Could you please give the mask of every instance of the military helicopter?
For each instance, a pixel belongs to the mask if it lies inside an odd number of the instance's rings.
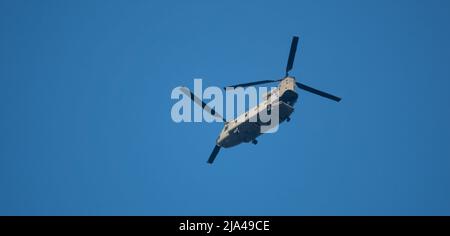
[[[242,143],[250,143],[257,144],[257,137],[264,133],[260,131],[263,123],[257,118],[257,122],[249,122],[256,116],[260,116],[264,111],[265,115],[275,107],[279,109],[279,123],[285,121],[290,122],[290,116],[294,110],[294,105],[298,98],[298,94],[295,90],[295,87],[320,96],[339,102],[341,98],[313,88],[296,81],[294,77],[288,74],[292,70],[299,38],[295,35],[292,40],[287,64],[284,78],[276,80],[265,80],[240,84],[225,87],[224,89],[229,88],[245,87],[279,82],[278,87],[267,94],[264,101],[240,115],[233,120],[227,121],[213,109],[206,104],[185,87],[180,90],[189,97],[198,105],[213,116],[218,117],[224,121],[224,126],[216,141],[215,146],[207,161],[210,165],[213,163],[221,148],[229,148]],[[277,99],[268,99],[273,95],[277,94]]]

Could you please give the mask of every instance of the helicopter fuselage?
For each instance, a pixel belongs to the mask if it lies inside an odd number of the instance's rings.
[[[288,120],[290,115],[294,112],[294,105],[298,99],[298,95],[295,90],[295,77],[286,77],[285,79],[281,80],[277,88],[268,93],[265,98],[264,101],[240,115],[235,119],[225,123],[224,127],[216,141],[217,146],[226,148],[235,146],[242,143],[255,142],[256,138],[272,128],[274,128],[286,120]],[[278,122],[273,122],[273,120],[266,122],[262,121],[261,117],[271,113],[271,112],[277,109],[278,113]]]

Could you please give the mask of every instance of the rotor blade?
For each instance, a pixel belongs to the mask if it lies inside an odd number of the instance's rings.
[[[291,46],[288,59],[286,70],[286,76],[288,76],[288,72],[293,68],[293,65],[297,48],[298,40],[299,38],[296,36],[294,36],[291,43]]]
[[[240,84],[224,87],[225,91],[227,87],[235,88],[238,87],[246,87],[256,85],[270,83],[277,82],[281,80],[262,80],[264,81],[259,81],[247,83]]]
[[[311,87],[310,87],[298,82],[296,82],[296,84],[299,88],[315,94],[321,96],[335,101],[338,102],[342,99],[340,98],[322,91],[320,91]]]
[[[212,164],[214,161],[216,157],[219,152],[221,147],[217,145],[216,145],[213,150],[207,162],[208,164]]]
[[[218,113],[213,109],[206,104],[199,98],[192,93],[189,89],[185,87],[181,87],[180,90],[185,94],[191,98],[196,104],[202,107],[202,108],[213,116],[221,119],[225,122],[227,121]]]

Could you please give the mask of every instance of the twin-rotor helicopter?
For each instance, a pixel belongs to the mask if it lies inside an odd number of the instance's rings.
[[[229,86],[230,88],[245,87],[278,82],[278,87],[267,94],[265,99],[261,103],[245,112],[233,120],[226,121],[223,117],[197,97],[188,89],[184,87],[180,90],[185,94],[191,98],[194,102],[212,115],[218,117],[224,121],[224,126],[216,141],[215,147],[207,161],[210,165],[213,163],[221,148],[229,148],[242,143],[250,143],[257,144],[257,137],[263,134],[260,128],[266,124],[257,118],[263,114],[265,115],[274,109],[278,109],[278,120],[280,124],[285,121],[290,122],[290,116],[294,110],[294,106],[298,99],[298,94],[295,90],[296,87],[305,91],[339,102],[341,98],[322,91],[318,90],[296,81],[294,77],[287,73],[292,70],[298,43],[299,38],[295,35],[292,40],[286,68],[286,73],[283,79],[273,80],[266,80],[246,83]],[[270,99],[270,94],[277,94],[277,99]]]

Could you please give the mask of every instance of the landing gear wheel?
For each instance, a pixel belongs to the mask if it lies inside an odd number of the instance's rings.
[[[252,140],[252,143],[255,145],[259,142],[255,139],[256,140]]]

